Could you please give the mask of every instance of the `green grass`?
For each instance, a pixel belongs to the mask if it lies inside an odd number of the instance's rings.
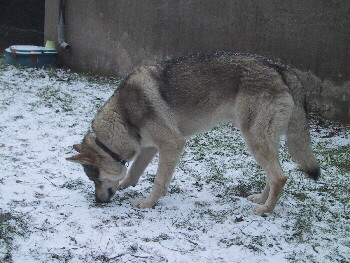
[[[5,262],[12,262],[11,250],[15,252],[16,248],[14,244],[13,241],[16,236],[26,236],[28,233],[28,223],[24,216],[14,212],[9,212],[5,211],[0,208],[0,259],[5,260]]]
[[[333,166],[338,168],[341,173],[349,173],[350,171],[350,145],[345,145],[347,146],[339,146],[338,148],[334,149],[328,149],[326,148],[322,150],[323,159],[327,161],[327,166]]]
[[[53,87],[45,87],[43,88],[42,88],[37,91],[37,95],[40,99],[40,103],[43,103],[46,107],[51,108],[55,106],[53,105],[58,105],[57,110],[55,111],[72,112],[73,110],[73,105],[74,107],[73,98],[70,94],[60,91],[62,90],[56,89],[51,88]]]

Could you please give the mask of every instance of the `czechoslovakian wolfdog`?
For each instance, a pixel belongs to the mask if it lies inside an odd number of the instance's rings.
[[[254,206],[254,211],[259,215],[272,212],[282,192],[287,179],[283,172],[278,159],[278,150],[281,135],[286,134],[287,146],[292,157],[299,165],[301,170],[316,180],[320,174],[319,165],[310,148],[310,137],[306,115],[304,89],[295,72],[291,69],[261,56],[239,53],[215,52],[198,54],[163,62],[158,65],[138,68],[125,78],[115,92],[98,113],[92,123],[92,130],[84,138],[81,144],[72,146],[80,153],[66,160],[82,164],[87,175],[95,183],[95,196],[97,202],[109,202],[117,190],[136,185],[141,175],[154,156],[159,152],[159,164],[152,191],[146,198],[133,201],[132,206],[140,208],[152,208],[165,195],[188,137],[207,130],[220,123],[229,122],[239,128],[250,152],[267,175],[265,187],[261,193],[250,195],[248,199],[261,205]],[[134,160],[128,174],[125,164]]]

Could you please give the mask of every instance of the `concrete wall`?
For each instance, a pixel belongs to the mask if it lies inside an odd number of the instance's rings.
[[[124,75],[136,66],[155,63],[161,60],[197,52],[218,50],[227,51],[257,53],[282,62],[293,67],[303,70],[310,70],[323,79],[329,79],[340,85],[350,79],[350,0],[249,0],[107,0],[66,0],[66,41],[72,46],[71,53],[61,52],[60,57],[62,63],[75,70],[114,75]],[[45,40],[57,40],[58,0],[46,0]]]

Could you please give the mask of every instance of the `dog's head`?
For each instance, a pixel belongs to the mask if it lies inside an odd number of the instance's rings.
[[[83,142],[80,144],[73,145],[73,148],[79,153],[67,159],[69,161],[70,161],[82,164],[85,172],[89,179],[94,182],[95,188],[95,198],[97,202],[109,202],[115,193],[117,189],[120,180],[121,180],[125,177],[127,169],[124,165],[120,163],[115,161],[110,155],[97,144],[96,139],[96,135],[90,131],[84,138]]]

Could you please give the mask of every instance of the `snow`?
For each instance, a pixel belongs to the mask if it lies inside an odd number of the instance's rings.
[[[339,125],[334,136],[323,138],[332,131],[332,127],[312,128],[313,145],[321,161],[324,176],[319,183],[313,183],[301,175],[288,155],[280,151],[284,169],[290,178],[285,191],[274,213],[262,218],[251,211],[252,204],[241,194],[247,191],[256,191],[264,185],[264,175],[246,150],[238,131],[227,125],[223,125],[203,135],[192,138],[188,143],[168,193],[154,209],[140,210],[131,207],[130,202],[134,199],[144,196],[150,191],[157,166],[157,157],[152,162],[138,186],[118,192],[111,203],[102,205],[94,203],[93,187],[80,166],[66,161],[74,152],[71,146],[81,141],[98,109],[113,93],[118,83],[117,79],[94,78],[65,71],[21,68],[5,65],[0,60],[0,165],[2,169],[0,176],[0,213],[9,212],[20,217],[25,223],[23,235],[14,234],[10,246],[0,246],[0,261],[27,262],[276,262],[350,262],[349,204],[348,193],[341,193],[337,188],[347,191],[349,184],[349,170],[341,171],[338,167],[328,164],[328,157],[321,154],[326,151],[349,145],[350,129]]]

